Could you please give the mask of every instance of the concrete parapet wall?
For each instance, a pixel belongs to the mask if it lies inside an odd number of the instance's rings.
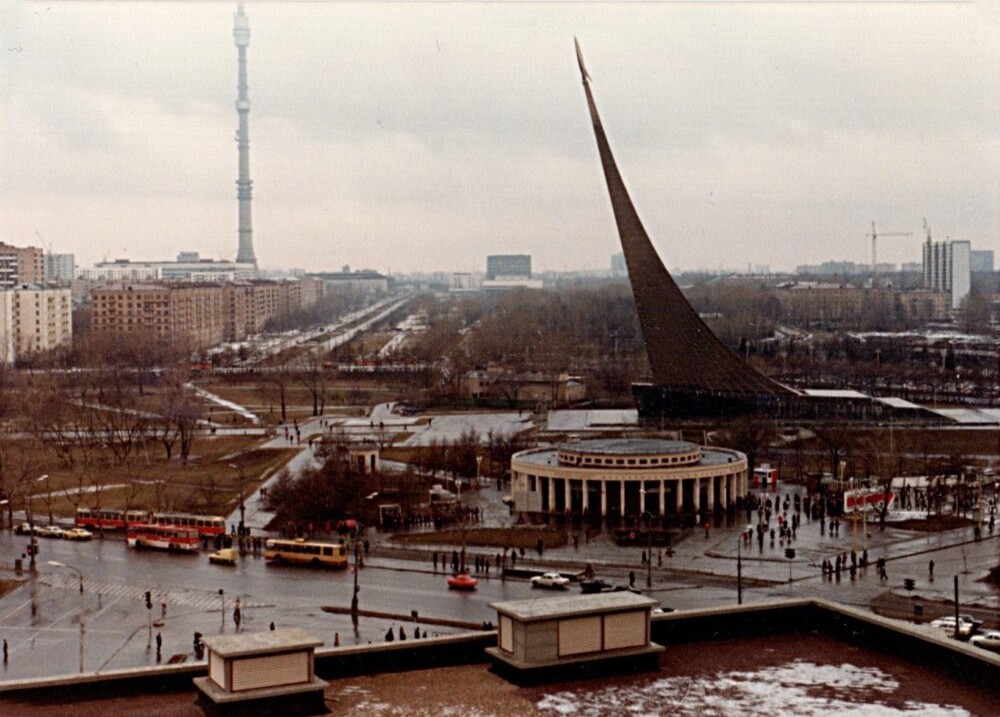
[[[752,637],[772,634],[821,632],[841,640],[895,655],[940,670],[961,681],[1000,687],[1000,657],[950,638],[940,632],[822,600],[789,600],[785,601],[699,610],[688,610],[652,616],[651,640],[668,647],[672,644]],[[479,631],[439,637],[335,648],[317,648],[315,658],[316,674],[328,680],[357,675],[425,669],[458,664],[486,663],[485,649],[497,645],[496,631]],[[0,702],[10,704],[17,700],[64,702],[80,696],[89,697],[167,692],[194,692],[193,678],[207,674],[206,662],[190,663],[0,683]]]

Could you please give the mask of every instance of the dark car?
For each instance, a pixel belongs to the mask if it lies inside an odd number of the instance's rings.
[[[610,592],[615,590],[616,586],[610,582],[600,579],[588,579],[580,582],[580,588],[582,593],[587,594],[591,594],[605,592]]]

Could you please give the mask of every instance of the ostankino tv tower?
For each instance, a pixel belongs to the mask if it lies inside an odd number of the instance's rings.
[[[252,186],[249,171],[249,151],[248,118],[250,106],[248,95],[246,52],[250,35],[248,19],[244,11],[243,3],[239,3],[234,19],[233,35],[238,52],[238,98],[236,104],[239,120],[239,127],[236,138],[238,146],[239,160],[239,176],[237,182],[237,191],[239,211],[239,223],[238,227],[239,245],[236,262],[257,265],[253,247],[251,208]]]

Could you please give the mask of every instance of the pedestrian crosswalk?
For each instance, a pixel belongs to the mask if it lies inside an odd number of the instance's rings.
[[[159,605],[165,601],[168,606],[180,606],[197,610],[218,610],[221,605],[220,596],[215,592],[186,589],[180,590],[166,590],[150,589],[152,602],[155,610],[160,610]],[[88,580],[84,582],[84,592],[144,602],[147,588],[140,586],[118,583],[111,583]],[[75,590],[79,589],[79,582],[76,576],[47,575],[39,579],[40,583],[56,589]],[[273,604],[265,603],[251,596],[240,595],[241,601],[245,609],[273,607]],[[226,604],[231,603],[235,596],[226,594]]]

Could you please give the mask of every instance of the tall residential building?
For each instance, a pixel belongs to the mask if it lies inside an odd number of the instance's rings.
[[[971,277],[970,258],[971,250],[969,241],[949,241],[942,242],[928,242],[924,244],[923,259],[924,287],[931,290],[951,292],[951,309],[958,309],[971,288]]]
[[[37,285],[23,284],[15,288],[0,291],[0,363],[11,363],[18,358],[33,353],[48,351],[63,346],[69,346],[72,342],[72,310],[71,293],[69,289],[44,288]]]
[[[19,285],[28,284],[41,284],[45,279],[44,251],[37,247],[17,247],[0,242],[0,287],[12,288]]]
[[[46,283],[53,284],[55,283],[66,284],[70,283],[75,277],[75,255],[71,253],[63,254],[57,254],[49,253],[44,256],[45,278]]]

